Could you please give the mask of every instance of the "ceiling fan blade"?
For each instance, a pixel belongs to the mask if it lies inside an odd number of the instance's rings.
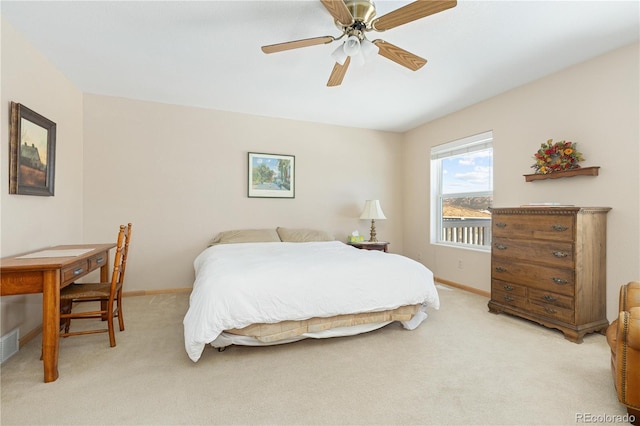
[[[337,86],[341,84],[350,63],[350,57],[347,57],[343,65],[341,65],[338,63],[335,64],[329,79],[326,86],[330,87]]]
[[[426,64],[427,60],[411,53],[383,40],[376,40],[373,42],[379,49],[378,54],[407,68],[413,71],[416,71]]]
[[[353,24],[354,22],[353,16],[345,4],[343,0],[320,0],[323,5],[336,20],[343,25],[346,26]]]
[[[376,31],[384,31],[445,10],[457,6],[457,0],[419,0],[395,10],[373,21],[372,26]]]
[[[305,47],[322,44],[326,44],[334,41],[334,37],[330,36],[324,36],[293,41],[270,45],[264,46],[261,47],[262,51],[267,54]]]

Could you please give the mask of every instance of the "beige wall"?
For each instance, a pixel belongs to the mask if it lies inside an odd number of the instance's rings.
[[[429,197],[429,147],[488,130],[494,131],[494,203],[496,207],[515,206],[535,202],[558,202],[583,206],[607,206],[613,208],[608,215],[607,262],[607,313],[610,321],[616,317],[619,286],[629,281],[640,279],[640,176],[639,172],[640,148],[639,47],[636,43],[513,90],[410,131],[405,136],[404,255],[421,259],[439,277],[486,291],[490,291],[490,257],[488,253],[429,245],[430,202]],[[531,173],[532,155],[548,138],[574,140],[586,159],[583,166],[601,166],[599,177],[579,177],[538,181],[526,183],[522,175]],[[463,261],[463,269],[458,268],[458,260]]]
[[[2,19],[1,34],[1,52],[2,56],[0,133],[1,147],[0,199],[1,203],[0,256],[6,256],[53,245],[82,242],[82,207],[83,168],[82,159],[83,144],[82,135],[82,118],[83,114],[82,93],[75,87],[37,51],[22,38],[6,21]],[[9,133],[8,129],[9,105],[11,101],[22,104],[57,123],[56,163],[55,168],[55,197],[15,195],[8,195],[8,171]],[[37,327],[41,321],[41,295],[1,297],[1,335],[19,326],[21,336]]]
[[[330,231],[337,238],[344,241],[348,233],[356,229],[368,236],[368,222],[357,219],[367,198],[379,198],[388,220],[377,222],[378,238],[391,241],[391,251],[402,252],[401,136],[397,134],[332,126],[93,95],[84,95],[84,229],[85,240],[98,242],[114,238],[117,225],[131,220],[134,226],[127,282],[128,290],[165,289],[191,287],[193,280],[193,260],[217,232],[230,229],[262,227],[311,227]],[[248,151],[295,155],[295,199],[247,198],[247,155]]]

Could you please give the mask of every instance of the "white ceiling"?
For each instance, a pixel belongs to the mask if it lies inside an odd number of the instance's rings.
[[[423,68],[414,73],[378,55],[366,67],[351,65],[341,87],[325,87],[334,64],[330,56],[338,42],[266,55],[259,46],[325,35],[340,36],[331,16],[318,0],[278,1],[95,1],[45,2],[0,1],[2,16],[67,76],[83,92],[259,115],[374,129],[401,132],[569,66],[638,40],[640,31],[640,1],[459,1],[456,7],[370,37],[381,38],[428,60]],[[377,17],[411,2],[405,1],[376,0]]]

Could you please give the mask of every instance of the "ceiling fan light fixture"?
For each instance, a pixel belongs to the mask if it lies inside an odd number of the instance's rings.
[[[351,60],[351,63],[357,66],[363,66],[366,64],[366,60],[361,51],[357,54],[353,55],[350,56]]]
[[[341,65],[345,65],[344,64],[348,56],[345,52],[344,46],[344,42],[343,44],[341,44],[335,49],[331,55],[335,61]]]
[[[377,54],[378,54],[379,50],[378,46],[368,40],[364,39],[360,42],[360,49],[361,53],[365,60],[369,60]]]
[[[348,37],[346,41],[344,43],[344,53],[349,56],[353,56],[358,54],[360,51],[361,45],[360,41],[358,37],[353,35]]]

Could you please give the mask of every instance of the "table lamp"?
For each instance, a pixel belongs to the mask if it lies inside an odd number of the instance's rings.
[[[376,237],[375,222],[376,219],[381,220],[386,219],[380,205],[379,200],[367,200],[362,213],[359,219],[371,219],[371,223],[370,238],[369,242],[378,242]]]

